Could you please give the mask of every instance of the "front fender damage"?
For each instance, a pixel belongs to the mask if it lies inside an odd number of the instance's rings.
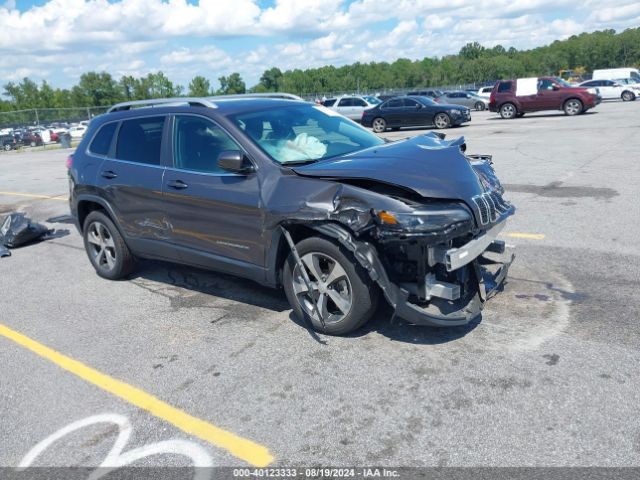
[[[410,282],[400,281],[390,265],[388,243],[382,239],[375,218],[375,210],[405,211],[411,212],[413,207],[400,199],[338,182],[300,177],[289,178],[285,176],[270,188],[263,189],[269,217],[264,220],[268,230],[290,230],[300,225],[334,239],[351,253],[373,281],[378,285],[386,299],[394,310],[394,315],[414,324],[437,326],[453,326],[466,324],[478,316],[486,300],[500,288],[513,257],[508,256],[497,261],[498,271],[492,274],[484,254],[475,258],[467,265],[452,273],[445,273],[447,281],[442,281],[442,273],[435,274],[444,265],[438,265],[433,253],[436,249],[436,242],[452,242],[449,236],[438,238],[426,235],[421,238],[409,235],[398,244],[411,244],[414,250],[421,253],[411,261],[418,266]],[[464,287],[452,288],[448,281],[459,282]],[[300,198],[298,205],[292,205],[291,198]],[[497,252],[498,248],[488,249]]]

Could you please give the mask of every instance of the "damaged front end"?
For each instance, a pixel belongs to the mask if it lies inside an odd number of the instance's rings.
[[[503,189],[494,172],[490,157],[463,155],[464,142],[460,140],[445,141],[440,137],[424,136],[411,142],[416,147],[440,153],[445,152],[457,163],[451,167],[458,172],[455,181],[464,186],[456,197],[450,194],[453,181],[440,177],[444,194],[438,197],[432,185],[429,197],[424,197],[425,192],[405,187],[407,182],[394,182],[394,175],[381,173],[379,178],[365,180],[342,174],[331,202],[333,207],[317,217],[310,216],[306,220],[313,229],[336,240],[352,253],[358,262],[379,286],[398,317],[415,324],[437,326],[453,326],[466,324],[478,316],[485,303],[502,285],[515,255],[497,237],[516,208],[502,198]],[[463,157],[473,181],[458,174],[464,171],[459,159]],[[325,164],[321,176],[328,180],[328,168]],[[311,169],[296,173],[309,175]],[[312,210],[318,214],[317,202]],[[412,181],[418,183],[414,171]]]

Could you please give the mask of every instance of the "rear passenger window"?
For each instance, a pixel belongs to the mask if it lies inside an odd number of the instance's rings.
[[[341,99],[338,105],[339,106],[353,106],[353,100],[350,98],[343,98],[345,99]]]
[[[387,108],[397,108],[402,107],[403,103],[402,99],[394,99],[387,102],[384,107]]]
[[[107,155],[109,151],[112,140],[117,125],[118,124],[114,122],[102,126],[97,133],[94,138],[90,145],[89,150],[92,153],[98,155]]]
[[[506,81],[508,82],[502,82],[499,84],[497,92],[507,92],[511,91],[512,87],[512,82],[510,81]]]
[[[123,121],[119,131],[116,150],[116,157],[117,159],[152,165],[160,165],[160,155],[162,135],[165,119],[162,115],[158,117],[147,117]]]
[[[182,169],[210,173],[227,173],[217,165],[218,156],[223,150],[241,150],[237,143],[223,130],[213,122],[202,117],[188,116],[176,116],[174,134],[174,167]],[[245,125],[245,129],[251,131],[250,135],[257,140],[263,136],[264,122],[260,121],[255,123]]]

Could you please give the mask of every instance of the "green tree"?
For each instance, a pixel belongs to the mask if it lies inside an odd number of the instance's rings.
[[[116,103],[122,99],[121,92],[115,79],[107,72],[88,72],[81,75],[78,85],[77,98],[84,98],[86,103],[83,105],[90,106],[104,106]]]
[[[280,88],[280,82],[282,77],[282,73],[280,69],[276,67],[272,67],[264,72],[260,78],[260,84],[268,91],[278,91]]]
[[[222,76],[218,78],[221,86],[220,90],[216,93],[221,94],[242,94],[246,93],[246,86],[239,73],[235,72],[228,76],[229,77]]]
[[[191,81],[188,86],[189,92],[189,96],[202,97],[211,95],[211,86],[209,80],[202,76],[195,76]]]

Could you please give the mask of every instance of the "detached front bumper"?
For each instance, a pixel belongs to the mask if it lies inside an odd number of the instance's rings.
[[[477,289],[461,298],[450,300],[443,297],[439,298],[432,298],[428,305],[422,306],[409,301],[409,291],[393,284],[394,289],[399,300],[395,306],[395,312],[397,316],[413,324],[440,327],[465,325],[478,316],[489,298],[499,291],[506,277],[510,266],[516,257],[512,249],[507,249],[501,242],[497,241],[489,245],[488,249],[470,262],[470,267]],[[430,285],[431,290],[445,296],[451,291],[452,286],[436,281]],[[497,258],[489,258],[484,254],[503,249],[503,253]]]
[[[496,238],[506,223],[505,219],[491,229],[461,247],[439,250],[436,246],[430,251],[428,261],[430,268],[440,264],[449,272],[465,269],[466,281],[465,285],[444,282],[437,279],[433,273],[428,273],[423,285],[411,284],[397,284],[391,281],[375,247],[370,242],[355,240],[345,229],[333,224],[317,225],[315,229],[338,240],[341,244],[353,253],[356,259],[374,281],[378,284],[387,300],[395,310],[394,315],[414,324],[441,327],[465,325],[478,316],[487,300],[497,293],[504,282],[510,266],[515,258],[514,251]],[[425,288],[420,294],[428,300],[419,304],[413,302],[418,288]]]

